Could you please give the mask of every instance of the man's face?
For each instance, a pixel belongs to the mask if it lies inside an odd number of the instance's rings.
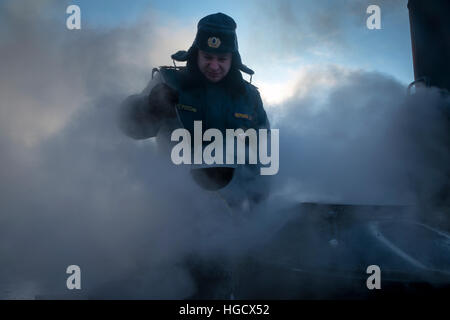
[[[230,69],[232,60],[232,53],[214,54],[199,50],[198,57],[198,67],[201,72],[209,81],[214,82],[218,82],[224,78],[228,73]]]

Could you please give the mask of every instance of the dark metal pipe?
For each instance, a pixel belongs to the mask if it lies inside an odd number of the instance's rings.
[[[432,0],[428,1],[420,0],[409,0],[408,4],[410,24],[415,82],[423,82],[428,86],[433,86],[450,91],[450,0]]]

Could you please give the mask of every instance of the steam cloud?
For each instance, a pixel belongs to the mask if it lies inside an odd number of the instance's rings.
[[[437,91],[427,92],[423,101],[406,97],[404,86],[387,75],[356,70],[346,70],[332,66],[312,71],[308,91],[299,85],[298,94],[270,115],[272,127],[280,129],[280,172],[275,181],[274,193],[252,222],[243,226],[230,219],[222,200],[196,186],[183,168],[176,168],[157,152],[153,141],[133,141],[123,135],[116,126],[116,108],[126,95],[144,88],[154,62],[148,61],[146,53],[158,49],[154,31],[158,26],[149,19],[127,28],[98,31],[86,27],[82,32],[70,32],[51,13],[64,11],[64,3],[48,1],[40,4],[5,1],[0,4],[0,30],[9,30],[0,34],[0,60],[3,70],[0,76],[0,236],[0,298],[26,298],[67,295],[65,267],[72,264],[80,265],[85,291],[97,297],[184,298],[196,291],[193,280],[183,263],[185,257],[193,252],[208,259],[223,255],[239,255],[282,225],[285,217],[277,215],[277,210],[299,200],[336,201],[359,203],[417,203],[421,196],[433,194],[443,185],[449,175],[447,165],[450,161],[445,120],[437,106],[444,105]],[[323,77],[332,80],[328,86],[321,85]]]

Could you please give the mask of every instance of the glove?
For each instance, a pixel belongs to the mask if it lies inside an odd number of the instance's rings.
[[[159,83],[152,89],[149,95],[148,99],[148,103],[149,109],[151,114],[158,118],[175,118],[176,114],[175,105],[179,102],[179,97],[178,92],[173,89],[167,85],[163,83]]]

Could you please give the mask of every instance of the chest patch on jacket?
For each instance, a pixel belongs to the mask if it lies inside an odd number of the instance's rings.
[[[187,105],[181,104],[177,104],[177,107],[180,109],[192,112],[197,112],[197,109],[194,107]]]
[[[241,118],[249,120],[253,120],[252,119],[251,115],[246,114],[242,113],[236,113],[238,112],[234,113],[234,116],[237,118]]]

